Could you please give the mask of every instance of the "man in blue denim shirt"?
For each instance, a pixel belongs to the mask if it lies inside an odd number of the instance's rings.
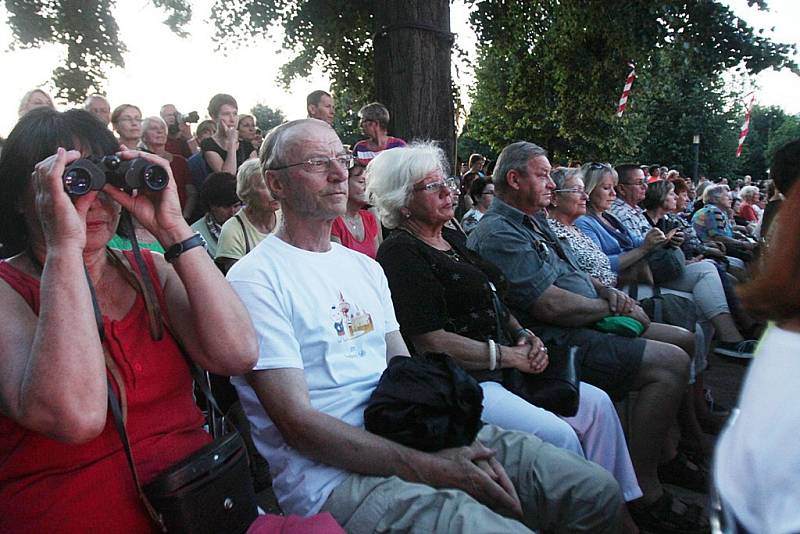
[[[628,338],[599,332],[590,326],[608,316],[618,315],[631,316],[649,327],[649,320],[638,304],[620,291],[606,287],[579,269],[567,243],[559,240],[549,228],[544,215],[555,186],[549,175],[551,168],[545,150],[531,143],[519,142],[506,147],[498,158],[493,179],[495,186],[495,201],[468,238],[468,246],[503,270],[509,284],[506,301],[522,324],[530,328],[548,344],[580,346],[582,379],[603,389],[613,397],[619,397],[630,391],[638,391],[630,439],[631,455],[644,496],[638,504],[647,514],[671,498],[664,493],[657,475],[657,467],[667,431],[674,418],[687,383],[689,356],[677,346],[641,338]]]

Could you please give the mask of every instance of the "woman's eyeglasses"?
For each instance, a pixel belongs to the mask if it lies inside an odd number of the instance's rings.
[[[416,184],[412,187],[414,191],[421,191],[439,193],[443,188],[447,188],[451,193],[457,193],[459,188],[458,183],[454,178],[450,177],[442,180],[425,184]]]
[[[566,188],[562,189],[557,189],[553,191],[556,193],[574,193],[585,194],[585,189],[583,188]]]

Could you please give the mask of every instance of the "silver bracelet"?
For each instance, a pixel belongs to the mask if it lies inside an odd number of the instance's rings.
[[[489,371],[495,371],[497,364],[497,352],[496,343],[491,339],[488,340],[489,346]]]

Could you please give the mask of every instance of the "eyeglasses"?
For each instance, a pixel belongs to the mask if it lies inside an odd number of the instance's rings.
[[[578,193],[582,195],[586,193],[586,192],[584,188],[565,188],[563,189],[557,189],[553,191],[556,193]]]
[[[332,157],[317,157],[301,162],[273,168],[269,169],[274,171],[283,170],[293,167],[302,165],[306,171],[316,173],[327,172],[331,170],[331,166],[335,163],[340,167],[346,169],[353,168],[354,158],[352,154],[342,154]]]
[[[485,191],[481,194],[484,195],[491,195],[493,196],[495,194],[494,191]]]
[[[439,193],[443,188],[447,188],[451,193],[458,193],[458,183],[454,178],[450,177],[435,182],[431,182],[427,184],[416,184],[412,187],[414,191],[421,191]]]

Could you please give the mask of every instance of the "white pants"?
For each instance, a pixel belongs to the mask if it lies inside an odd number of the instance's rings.
[[[683,275],[662,285],[663,287],[691,293],[697,306],[701,319],[709,320],[722,313],[730,313],[723,287],[715,264],[710,260],[687,264]]]
[[[575,416],[562,418],[550,412],[531,404],[507,390],[497,382],[481,382],[484,395],[482,420],[509,430],[515,430],[533,434],[544,441],[582,456],[598,464],[611,473],[620,485],[625,501],[632,501],[642,496],[631,461],[623,431],[615,407],[606,393],[597,387],[581,382],[579,410]]]

